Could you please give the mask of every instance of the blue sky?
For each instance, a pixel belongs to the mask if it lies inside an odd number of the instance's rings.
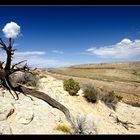
[[[131,61],[140,60],[140,6],[0,6],[0,26],[1,30],[0,35],[6,43],[7,40],[2,31],[3,27],[8,23],[12,21],[17,23],[21,28],[21,36],[15,39],[15,48],[17,49],[17,53],[15,53],[14,62],[22,60],[27,59],[28,65],[38,67],[56,67],[67,66],[76,64],[93,63],[111,62],[124,61]],[[0,51],[0,60],[4,58],[4,52]]]

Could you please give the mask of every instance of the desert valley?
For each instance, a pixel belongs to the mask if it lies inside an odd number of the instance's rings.
[[[0,101],[1,105],[0,116],[0,133],[3,134],[140,134],[140,109],[139,105],[140,97],[139,72],[139,62],[136,62],[131,65],[133,67],[127,66],[132,63],[123,63],[116,65],[111,64],[93,65],[83,65],[75,66],[68,68],[52,69],[54,70],[50,72],[39,69],[33,70],[37,76],[36,80],[32,78],[31,79],[26,86],[31,89],[35,89],[43,92],[51,97],[66,107],[69,111],[71,115],[71,119],[75,126],[79,131],[79,133],[75,133],[73,128],[62,111],[58,109],[53,107],[46,102],[32,96],[26,96],[19,92],[19,99],[17,100],[13,99],[9,92],[6,90],[0,89]],[[65,91],[63,86],[64,80],[68,79],[72,78],[80,83],[81,88],[83,84],[91,82],[101,92],[105,93],[105,94],[111,90],[114,90],[115,94],[122,96],[123,98],[116,106],[116,110],[114,110],[105,105],[103,101],[99,100],[99,101],[95,103],[89,102],[85,99],[82,88],[78,92],[76,96],[72,96],[66,91]],[[92,78],[88,77],[84,78],[86,74],[82,76],[83,69],[84,73],[92,71]],[[23,78],[23,73],[18,73],[13,77]],[[129,76],[126,80],[127,75],[135,77],[135,81],[132,81],[132,78],[129,79]],[[113,75],[104,72],[109,68],[109,73],[115,73]],[[118,80],[117,79],[118,73],[120,73]],[[120,81],[121,77],[123,79],[122,82]],[[106,76],[106,80],[104,80],[104,76]],[[93,77],[98,77],[99,74],[99,79]],[[134,69],[135,68],[135,72],[133,75]],[[117,117],[119,121],[117,123]],[[98,69],[100,71],[97,73]]]

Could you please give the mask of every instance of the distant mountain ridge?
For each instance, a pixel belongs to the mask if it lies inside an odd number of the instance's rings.
[[[140,61],[132,61],[128,62],[119,62],[105,63],[91,64],[93,63],[87,64],[82,64],[70,66],[70,68],[120,68],[118,67],[125,68],[140,68]]]

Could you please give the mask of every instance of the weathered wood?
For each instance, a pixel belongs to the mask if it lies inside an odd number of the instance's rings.
[[[5,63],[0,61],[0,70],[4,69],[3,68],[3,64]]]
[[[5,79],[3,78],[7,75],[6,74],[5,70],[1,69],[3,70],[0,70],[0,79]]]
[[[115,123],[120,124],[128,130],[130,129],[128,128],[132,128],[135,129],[135,127],[129,125],[135,125],[132,123],[127,121],[123,121],[118,118],[118,116],[114,116],[110,113],[111,114],[109,116],[113,117],[115,120],[114,124]]]

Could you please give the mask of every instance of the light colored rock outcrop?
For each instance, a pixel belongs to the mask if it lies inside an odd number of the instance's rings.
[[[19,108],[21,109],[17,109],[16,112],[16,120],[15,118],[16,122],[24,124],[28,124],[32,121],[34,117],[34,113],[33,113],[32,109],[26,108]]]
[[[4,121],[5,122],[1,121],[0,122],[0,133],[1,135],[8,134],[12,134],[12,130],[9,124],[10,123],[8,123]]]
[[[0,129],[1,134],[65,134],[64,132],[58,131],[54,129],[59,123],[64,123],[68,124],[68,123],[63,112],[59,111],[59,110],[52,107],[50,105],[43,101],[39,99],[32,97],[33,98],[33,102],[29,97],[22,95],[24,94],[19,94],[19,100],[14,100],[8,91],[5,90],[5,93],[3,98],[2,91],[4,90],[0,89],[0,101],[1,109],[0,107],[1,112],[0,117],[1,118],[0,122]],[[12,113],[9,112],[13,109],[14,109],[14,112]],[[5,121],[5,125],[1,123],[3,121]]]
[[[14,112],[14,106],[12,104],[8,103],[4,100],[1,100],[0,103],[0,121],[6,120],[8,117],[9,116]],[[2,98],[1,97],[1,99],[2,99]]]
[[[88,103],[83,96],[81,89],[78,93],[79,96],[70,96],[63,88],[63,81],[58,80],[48,75],[47,74],[47,78],[41,78],[38,83],[38,90],[42,91],[55,99],[68,108],[71,114],[72,119],[75,125],[75,126],[79,127],[79,131],[83,134],[140,134],[140,107],[133,107],[129,105],[119,102],[117,106],[116,112],[108,108],[105,104],[100,101],[96,104]],[[62,123],[69,124],[65,117],[64,113],[57,109],[50,106],[50,105],[43,101],[32,96],[33,101],[28,97],[20,93],[19,96],[19,100],[14,100],[8,91],[0,89],[0,133],[3,134],[65,134],[64,132],[53,129],[59,124]],[[121,120],[130,122],[134,124],[133,127],[135,128],[129,128],[128,130],[120,124],[114,123],[115,119],[109,115],[110,113],[117,117]],[[2,93],[2,92],[4,92],[4,98]]]
[[[72,115],[75,125],[77,125],[77,119],[80,113],[80,118],[85,118],[85,122],[83,126],[84,132],[87,134],[139,134],[140,132],[140,125],[136,125],[140,123],[139,117],[140,119],[140,108],[138,107],[134,107],[121,102],[118,103],[116,112],[108,108],[105,104],[100,101],[96,104],[88,103],[83,97],[82,91],[81,89],[78,93],[79,96],[70,96],[63,88],[63,82],[62,80],[58,80],[48,75],[47,78],[44,78],[40,79],[39,83],[39,90],[43,90],[45,91],[52,97],[58,101],[66,106],[70,111]],[[115,119],[110,116],[109,117],[110,113],[114,114],[114,116],[116,116],[120,119],[125,122],[126,121],[133,123],[136,129],[130,128],[129,127],[129,131],[120,124],[119,126],[116,122],[115,124]]]

